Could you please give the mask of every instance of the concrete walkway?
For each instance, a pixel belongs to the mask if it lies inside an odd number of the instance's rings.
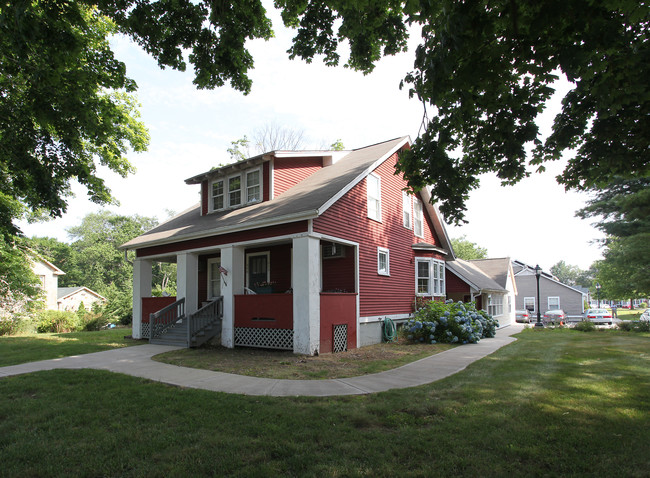
[[[495,338],[481,340],[478,344],[464,345],[385,372],[343,379],[307,380],[267,379],[169,365],[151,360],[154,355],[177,349],[179,347],[158,345],[141,345],[88,354],[28,363],[0,368],[0,378],[39,371],[57,369],[80,369],[89,368],[121,373],[183,387],[238,394],[277,396],[329,396],[366,394],[427,384],[461,371],[473,362],[516,340],[510,336],[522,330],[522,325],[516,324],[498,330]]]

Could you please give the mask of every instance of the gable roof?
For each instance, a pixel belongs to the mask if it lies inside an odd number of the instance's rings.
[[[79,292],[84,290],[97,297],[101,299],[106,300],[106,298],[86,287],[65,287],[57,288],[57,300],[61,300],[65,298],[69,297]]]
[[[515,272],[515,277],[522,275],[535,275],[535,268],[529,265],[517,260],[513,260],[513,269]],[[549,280],[557,284],[579,293],[584,294],[584,292],[576,287],[570,286],[560,281],[553,275],[543,271],[541,271],[540,275],[540,279]]]
[[[502,287],[507,288],[508,273],[511,267],[511,259],[506,257],[507,258],[478,259],[472,260],[471,263],[477,267],[489,277]]]
[[[48,268],[52,270],[52,274],[55,275],[65,275],[65,272],[64,272],[56,266],[36,253],[33,254],[35,255],[34,260],[35,262],[39,262],[43,264]]]
[[[453,261],[447,261],[446,266],[449,270],[473,288],[483,292],[497,292],[502,293],[506,291],[506,289],[484,272],[472,261],[466,261],[458,258]]]
[[[239,231],[315,218],[322,214],[333,204],[369,174],[376,167],[395,153],[410,144],[410,139],[406,136],[350,151],[340,160],[315,172],[305,179],[271,200],[236,209],[216,212],[202,216],[200,203],[182,212],[173,218],[142,235],[124,244],[121,248],[132,249],[176,242]],[[427,209],[434,223],[434,227],[446,249],[451,250],[444,225],[437,215],[437,210],[429,204]],[[424,189],[421,193],[426,204],[429,198]],[[187,181],[198,181],[198,176]]]

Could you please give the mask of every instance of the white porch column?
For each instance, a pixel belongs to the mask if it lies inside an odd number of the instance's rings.
[[[132,330],[132,335],[134,339],[138,339],[142,338],[141,330],[142,308],[142,297],[151,297],[152,285],[152,261],[145,259],[135,259],[133,267],[133,307]]]
[[[321,273],[320,250],[320,239],[312,237],[305,236],[293,239],[293,261],[292,265],[293,301],[294,353],[312,355],[319,351],[320,343],[320,279]]]
[[[235,295],[244,293],[245,264],[244,249],[241,247],[229,246],[221,249],[221,267],[227,271],[227,275],[221,274],[221,291],[223,298],[223,314],[221,340],[222,345],[229,348],[234,348]]]
[[[185,313],[190,314],[198,310],[198,255],[189,253],[181,253],[177,255],[177,300],[184,297],[185,299]]]

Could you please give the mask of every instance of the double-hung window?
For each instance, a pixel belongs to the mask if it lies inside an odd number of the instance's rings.
[[[228,182],[229,204],[230,208],[231,207],[240,205],[242,200],[241,195],[241,175],[229,177]]]
[[[213,210],[217,210],[225,208],[224,187],[224,180],[217,180],[212,185],[212,202]]]
[[[422,203],[418,198],[414,198],[413,202],[414,210],[414,234],[419,237],[424,237],[423,224],[423,207]]]
[[[387,276],[390,275],[389,250],[378,246],[378,274]]]
[[[416,294],[424,296],[444,296],[446,292],[445,283],[445,268],[444,261],[428,258],[416,258]]]
[[[535,298],[533,297],[524,297],[524,308],[529,311],[531,312],[535,312],[536,311],[535,302]]]
[[[548,297],[548,310],[553,310],[560,309],[560,299],[559,295],[554,297]]]
[[[373,174],[367,175],[368,214],[368,217],[381,222],[381,186],[380,177]]]
[[[255,202],[261,200],[260,189],[260,171],[258,170],[247,172],[246,177],[246,192],[247,190],[246,199],[247,203]]]
[[[403,225],[405,228],[412,229],[412,198],[410,194],[406,191],[402,191],[403,203]]]
[[[491,294],[488,297],[488,314],[494,317],[498,316],[503,315],[503,295]]]

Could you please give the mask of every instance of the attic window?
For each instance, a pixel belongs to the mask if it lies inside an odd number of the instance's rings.
[[[423,226],[423,211],[422,202],[418,199],[414,197],[414,232],[416,236],[420,237],[424,237]]]
[[[226,178],[220,178],[213,181],[211,185],[211,211],[216,211],[229,208],[239,207],[248,204],[259,202],[262,200],[262,176],[261,169],[257,168]]]
[[[377,221],[381,221],[381,185],[380,178],[373,174],[367,176],[368,215],[368,217]]]
[[[241,204],[241,176],[240,175],[228,178],[229,203],[230,206],[237,206]]]
[[[223,180],[219,181],[215,181],[212,185],[212,189],[213,209],[214,210],[222,209],[224,206],[224,184]]]

